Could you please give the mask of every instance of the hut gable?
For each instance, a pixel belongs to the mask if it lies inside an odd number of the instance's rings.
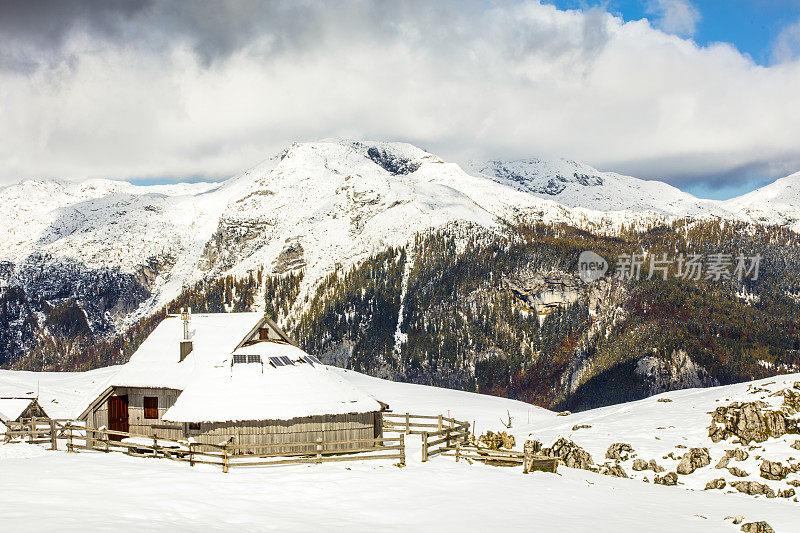
[[[25,418],[38,417],[45,418],[49,416],[39,404],[37,398],[10,398],[0,398],[0,422],[5,422],[18,421]]]

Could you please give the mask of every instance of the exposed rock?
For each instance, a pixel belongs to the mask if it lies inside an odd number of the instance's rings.
[[[561,437],[549,448],[543,448],[542,454],[549,457],[555,457],[560,458],[566,467],[590,470],[595,470],[593,459],[589,453],[573,442]]]
[[[738,491],[750,495],[764,495],[768,498],[772,498],[776,497],[775,493],[768,485],[759,483],[754,481],[734,481],[729,484]]]
[[[658,465],[654,459],[651,459],[648,463],[648,465],[649,469],[656,473],[660,473],[665,471],[665,469],[659,465]]]
[[[786,483],[794,487],[800,487],[800,480],[791,480]]]
[[[611,464],[605,463],[601,468],[600,473],[606,475],[624,478],[628,478],[628,476],[624,470],[620,465],[616,464]]]
[[[514,435],[510,435],[505,432],[495,433],[491,431],[487,431],[486,433],[480,436],[478,440],[488,448],[493,450],[506,449],[513,449],[516,443]]]
[[[743,461],[747,460],[749,456],[748,452],[740,448],[738,448],[733,451],[734,452],[732,457],[737,461]]]
[[[788,489],[784,490],[779,490],[777,496],[781,498],[790,498],[794,496],[795,496],[795,491],[792,487]]]
[[[610,445],[606,453],[606,458],[610,459],[619,460],[625,461],[629,459],[629,454],[634,452],[633,448],[627,443],[615,443]]]
[[[731,474],[737,477],[745,477],[749,476],[749,473],[737,467],[729,467],[728,470]]]
[[[798,450],[800,450],[800,440],[796,440],[793,444],[790,445],[791,448]]]
[[[741,526],[741,531],[748,533],[775,533],[773,528],[765,521],[757,521],[759,522],[746,523]]]
[[[568,416],[572,414],[570,411],[562,411],[557,414],[557,416]]]
[[[677,474],[673,472],[669,472],[663,476],[655,476],[654,483],[662,485],[671,486],[677,485],[678,478]]]
[[[676,469],[677,474],[687,475],[693,473],[698,468],[704,467],[710,464],[711,459],[707,448],[691,448],[682,458]]]
[[[633,460],[632,469],[635,471],[640,471],[647,470],[648,468],[648,463],[642,459],[638,458]]]
[[[744,519],[745,518],[741,515],[737,515],[733,520],[733,524],[737,525],[742,523]]]
[[[783,406],[792,409],[796,412],[800,409],[800,391],[794,391],[790,389],[785,389],[782,391],[784,397]]]
[[[765,479],[772,480],[783,480],[790,471],[790,469],[785,467],[779,462],[773,462],[765,459],[760,466],[760,476]]]
[[[668,403],[672,402],[672,400],[668,398],[660,398],[656,401],[664,403]]]
[[[726,407],[719,407],[712,413],[712,423],[709,429],[709,435],[715,443],[730,436],[736,436],[744,444],[748,444],[753,441],[758,442],[763,442],[771,437],[779,437],[785,433],[797,431],[797,421],[787,417],[784,412],[767,410],[765,402],[757,401],[744,403],[734,402]]]
[[[715,468],[718,469],[727,468],[728,466],[729,460],[730,460],[728,456],[726,455],[721,458],[719,462],[715,465]]]
[[[582,429],[587,429],[592,427],[591,425],[585,424],[579,424],[581,425],[576,425],[572,427],[572,430],[575,431]]]
[[[704,490],[720,489],[724,489],[726,486],[726,481],[722,478],[718,478],[713,480],[712,480],[707,483]]]

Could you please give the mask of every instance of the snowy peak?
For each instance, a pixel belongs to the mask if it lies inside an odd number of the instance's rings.
[[[728,215],[723,207],[716,202],[699,199],[663,182],[644,180],[611,172],[601,172],[587,165],[564,159],[549,161],[537,159],[507,161],[494,160],[469,164],[470,171],[544,199],[550,199],[572,208],[580,207],[600,211],[630,211],[653,212],[664,215],[679,216]]]

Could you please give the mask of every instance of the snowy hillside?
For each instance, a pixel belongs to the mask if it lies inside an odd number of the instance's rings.
[[[511,414],[518,449],[527,438],[536,438],[549,446],[562,436],[586,450],[597,464],[619,465],[631,480],[560,465],[557,475],[541,473],[523,475],[519,467],[498,467],[454,462],[452,457],[438,457],[421,464],[419,437],[407,437],[407,467],[399,468],[379,461],[242,469],[223,474],[218,468],[124,456],[120,454],[50,452],[27,444],[0,445],[0,501],[5,502],[0,525],[11,530],[28,523],[37,502],[48,501],[49,514],[38,514],[37,525],[44,529],[74,530],[86,528],[85,516],[73,514],[78,502],[100,500],[117,502],[112,506],[98,506],[92,519],[98,524],[113,524],[115,530],[173,530],[188,525],[218,529],[270,527],[281,530],[311,530],[323,522],[329,530],[356,531],[430,529],[434,524],[445,530],[530,529],[533,524],[547,531],[739,531],[732,518],[742,515],[744,523],[765,520],[776,532],[792,532],[800,519],[800,508],[795,497],[764,498],[730,489],[730,482],[750,481],[784,491],[800,478],[800,472],[789,473],[783,481],[769,481],[759,476],[759,465],[766,459],[793,465],[799,452],[789,446],[798,435],[785,436],[743,446],[726,439],[715,443],[707,436],[712,410],[735,401],[764,401],[776,407],[782,398],[770,394],[793,386],[800,374],[719,388],[678,391],[641,401],[564,416],[517,401],[431,387],[390,382],[339,369],[340,374],[390,406],[395,412],[444,413],[475,422],[478,432],[504,430],[499,420]],[[28,373],[0,371],[0,394],[33,389],[38,382],[43,397],[57,397],[66,405],[91,391],[97,373],[77,374]],[[652,470],[635,471],[631,467],[635,459],[653,460],[668,473],[676,470],[680,458],[693,447],[707,448],[712,462],[678,478],[678,486],[656,486]],[[616,461],[604,456],[612,443],[628,443],[633,450]],[[746,451],[747,457],[730,458],[728,468],[714,468],[729,449]],[[702,490],[715,477],[727,479],[729,488]],[[748,473],[744,478],[730,474],[734,467]],[[297,513],[297,501],[314,502]],[[47,478],[31,474],[47,470]]]
[[[728,209],[747,217],[755,222],[770,224],[779,224],[789,226],[795,231],[800,231],[800,172],[780,179],[755,191],[730,200],[724,203]]]

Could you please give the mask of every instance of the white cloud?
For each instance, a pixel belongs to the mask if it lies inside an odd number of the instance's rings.
[[[800,20],[782,29],[777,38],[773,46],[773,61],[777,63],[789,62],[797,59],[800,55]]]
[[[414,142],[447,158],[562,156],[645,177],[672,177],[674,184],[688,179],[749,181],[769,172],[772,177],[800,168],[800,116],[795,89],[800,85],[800,61],[761,68],[728,45],[700,46],[653,29],[644,21],[626,23],[603,12],[560,11],[540,3],[501,4],[486,10],[481,2],[460,10],[449,4],[354,4],[318,5],[297,29],[290,26],[294,17],[270,15],[215,47],[201,35],[170,27],[171,40],[154,29],[166,16],[155,9],[125,28],[128,40],[113,39],[81,30],[69,33],[58,51],[32,71],[0,70],[0,182],[8,183],[27,177],[86,177],[229,176],[282,149],[288,142],[340,136]]]
[[[647,13],[657,16],[654,21],[657,27],[665,32],[675,34],[684,37],[690,37],[694,36],[697,30],[697,24],[701,18],[700,11],[694,6],[690,0],[648,0],[647,5]]]

